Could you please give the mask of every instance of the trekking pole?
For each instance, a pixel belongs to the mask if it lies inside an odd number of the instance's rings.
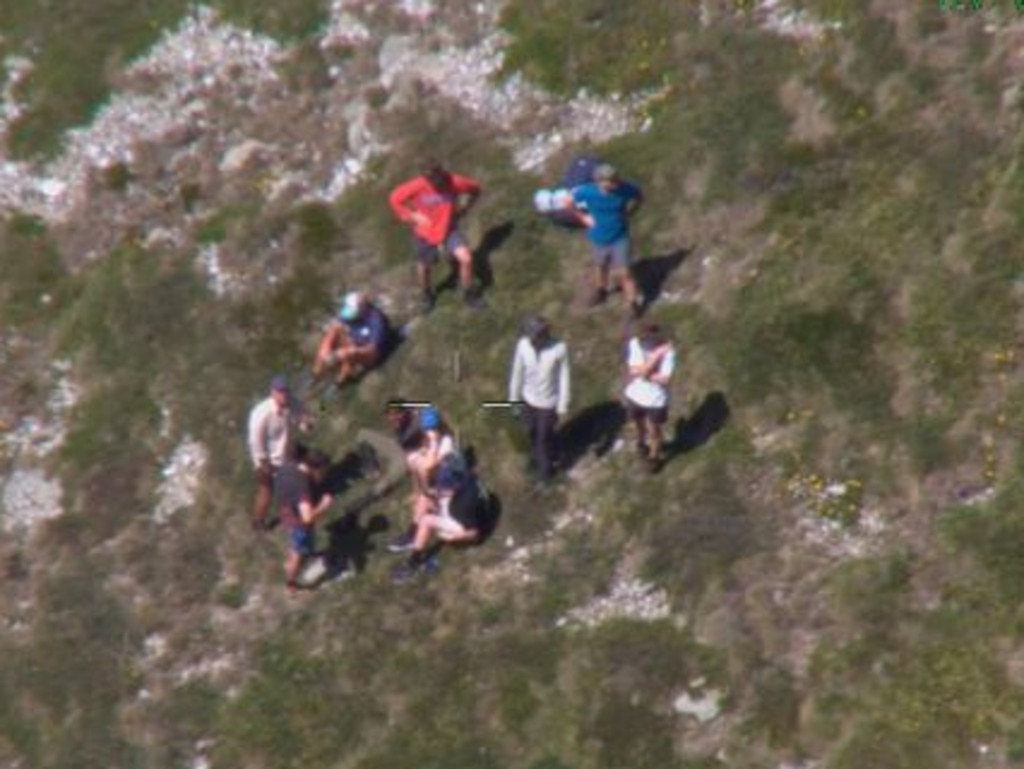
[[[481,401],[481,408],[489,411],[506,413],[517,419],[521,416],[523,407],[523,401],[495,400],[493,401]]]

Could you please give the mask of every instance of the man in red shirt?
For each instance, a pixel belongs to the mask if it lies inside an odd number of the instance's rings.
[[[475,202],[482,190],[477,180],[450,172],[438,163],[431,162],[424,173],[397,186],[389,196],[390,206],[400,220],[412,226],[417,248],[419,285],[422,291],[425,311],[429,311],[435,302],[430,270],[437,262],[442,247],[458,264],[459,281],[467,305],[473,308],[482,307],[482,301],[473,286],[473,259],[471,251],[457,228],[458,220]]]

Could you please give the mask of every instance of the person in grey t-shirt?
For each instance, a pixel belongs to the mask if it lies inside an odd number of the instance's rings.
[[[566,345],[553,337],[549,323],[543,317],[535,316],[528,319],[524,325],[524,333],[516,345],[509,384],[509,401],[524,404],[525,418],[531,442],[531,464],[540,481],[547,482],[552,477],[558,456],[557,431],[559,417],[564,417],[568,410],[570,395],[570,371],[569,358]]]

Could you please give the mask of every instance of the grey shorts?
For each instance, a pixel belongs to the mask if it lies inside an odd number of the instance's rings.
[[[425,241],[418,237],[415,238],[417,258],[421,264],[430,265],[437,264],[442,246],[448,256],[453,256],[455,250],[461,247],[467,246],[466,241],[458,230],[452,230],[442,244],[438,245],[433,245]]]
[[[600,267],[608,267],[619,270],[628,270],[630,266],[630,241],[627,236],[609,244],[599,244],[591,243],[593,265]]]

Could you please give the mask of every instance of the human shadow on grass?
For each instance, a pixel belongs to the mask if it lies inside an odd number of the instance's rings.
[[[623,406],[618,401],[605,401],[587,407],[573,416],[559,428],[558,439],[561,450],[559,463],[563,471],[569,470],[589,452],[598,457],[604,456],[611,450],[625,422],[625,412]]]
[[[316,578],[309,581],[308,588],[315,588],[344,574],[358,574],[365,569],[369,554],[376,549],[372,538],[388,529],[387,517],[377,513],[362,523],[362,516],[373,504],[387,496],[397,487],[397,482],[378,484],[347,503],[341,516],[324,526],[328,544],[319,553],[324,568]],[[372,480],[382,478],[381,459],[369,444],[362,443],[344,455],[339,461],[332,463],[320,487],[320,491],[338,497],[350,488],[355,481],[365,479]]]
[[[378,549],[374,543],[374,536],[388,530],[388,522],[383,514],[375,514],[363,523],[358,512],[351,511],[326,526],[328,541],[326,548],[321,553],[325,568],[324,574],[316,584],[317,586],[344,573],[359,574],[365,570],[368,560],[368,555]]]
[[[484,235],[479,244],[473,253],[474,273],[483,289],[491,288],[494,284],[494,277],[491,259],[493,253],[500,249],[513,232],[515,226],[512,221],[507,221],[490,228]]]
[[[645,310],[660,297],[665,283],[668,278],[685,260],[692,252],[693,248],[680,248],[668,253],[639,260],[632,267],[633,276],[643,296],[643,303],[641,311]]]
[[[730,409],[724,394],[719,391],[713,391],[705,396],[691,417],[679,417],[676,423],[673,437],[666,449],[669,457],[690,452],[704,445],[726,425],[730,414]]]

